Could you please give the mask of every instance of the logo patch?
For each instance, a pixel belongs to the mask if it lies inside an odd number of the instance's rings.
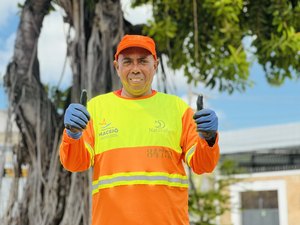
[[[100,131],[99,135],[101,139],[114,137],[118,136],[119,129],[116,127],[112,126],[112,122],[107,122],[106,119],[103,119],[100,123]]]
[[[158,129],[161,129],[165,127],[165,122],[162,120],[155,120],[154,124],[155,122],[155,126],[154,127]]]
[[[168,133],[172,132],[166,125],[165,121],[163,120],[154,120],[153,122],[153,126],[149,128],[149,132],[158,133]]]

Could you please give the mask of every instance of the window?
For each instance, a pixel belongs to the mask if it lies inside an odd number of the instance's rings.
[[[288,225],[288,210],[286,194],[286,185],[284,180],[268,180],[264,181],[240,182],[235,184],[230,187],[231,199],[231,223],[234,225]]]
[[[278,198],[278,194],[276,190],[271,191],[246,191],[240,193],[241,201],[241,209],[242,225],[256,225],[260,224],[267,225],[279,225],[279,221]]]

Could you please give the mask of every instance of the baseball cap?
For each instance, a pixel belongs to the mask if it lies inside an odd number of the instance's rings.
[[[118,45],[117,50],[115,54],[115,58],[117,61],[119,53],[125,49],[132,47],[138,47],[143,48],[147,50],[153,55],[154,59],[157,59],[155,47],[155,43],[153,39],[147,36],[139,35],[125,35],[122,39]]]

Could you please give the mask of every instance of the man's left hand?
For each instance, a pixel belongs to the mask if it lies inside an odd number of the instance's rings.
[[[218,118],[216,114],[213,110],[209,109],[203,109],[196,112],[193,117],[197,125],[197,130],[199,133],[200,137],[204,138],[207,142],[215,142],[216,135],[218,128]]]

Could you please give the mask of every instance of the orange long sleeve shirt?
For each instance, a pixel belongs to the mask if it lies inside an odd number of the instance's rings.
[[[93,166],[92,217],[92,225],[133,225],[137,224],[150,225],[189,225],[188,210],[188,181],[183,162],[190,166],[195,173],[200,174],[213,171],[219,159],[218,137],[213,147],[208,146],[207,142],[199,137],[193,117],[194,111],[178,97],[153,91],[152,95],[143,98],[127,99],[120,96],[120,91],[97,96],[88,102],[88,110],[91,115],[91,119],[81,138],[77,140],[72,139],[64,132],[60,150],[60,160],[65,169],[72,171],[83,171]]]

